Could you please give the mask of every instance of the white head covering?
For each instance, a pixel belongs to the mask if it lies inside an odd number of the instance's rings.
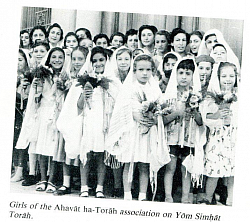
[[[178,87],[177,80],[177,68],[181,61],[187,60],[192,60],[194,64],[195,68],[193,75],[192,87],[194,92],[198,92],[201,91],[201,86],[198,69],[194,59],[192,58],[185,57],[180,60],[177,61],[173,69],[172,70],[169,82],[165,92],[164,97],[165,100],[170,99],[177,99],[177,85]]]
[[[239,72],[240,67],[238,58],[236,56],[233,51],[225,40],[222,33],[218,30],[216,29],[212,29],[208,31],[204,34],[204,35],[199,48],[198,55],[209,55],[208,49],[207,49],[205,40],[206,36],[213,34],[215,34],[217,38],[218,43],[223,44],[227,51],[227,61],[236,65],[238,72]],[[210,55],[212,58],[213,56],[213,50]]]
[[[113,76],[114,76],[119,80],[120,80],[119,76],[119,72],[117,62],[117,53],[121,50],[125,49],[131,51],[125,46],[121,46],[120,48],[116,49],[112,55],[111,59],[110,60],[110,65],[108,65],[108,71],[110,74],[111,72]],[[130,69],[129,70],[133,69],[132,68],[132,56],[131,57]],[[131,54],[132,55],[132,51]]]

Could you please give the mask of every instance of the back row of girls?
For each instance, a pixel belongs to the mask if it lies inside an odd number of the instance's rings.
[[[98,34],[92,39],[90,32],[84,28],[68,33],[63,40],[63,31],[59,25],[55,23],[46,30],[41,26],[34,27],[30,33],[22,31],[20,35],[21,39],[18,61],[17,108],[15,123],[16,135],[20,133],[19,138],[14,140],[15,152],[13,161],[16,168],[15,175],[10,179],[14,182],[22,180],[25,151],[29,152],[29,175],[22,183],[23,187],[35,184],[36,164],[38,159],[41,178],[35,190],[62,195],[71,193],[71,166],[80,166],[81,189],[80,197],[89,197],[89,176],[93,159],[97,169],[97,183],[95,194],[97,198],[104,198],[103,188],[107,166],[113,168],[114,180],[114,195],[121,195],[123,185],[124,199],[132,200],[133,173],[137,165],[139,172],[139,200],[147,200],[147,190],[149,181],[155,198],[157,186],[157,177],[159,169],[164,169],[164,179],[165,201],[173,203],[172,193],[173,177],[176,169],[177,159],[181,158],[182,186],[182,203],[194,203],[190,198],[194,188],[198,188],[198,203],[211,204],[218,180],[222,178],[228,194],[225,204],[232,205],[232,195],[234,172],[234,159],[235,139],[237,128],[237,91],[240,67],[237,58],[218,30],[211,30],[203,34],[200,30],[189,34],[178,27],[169,34],[166,30],[157,31],[155,26],[143,25],[138,31],[131,29],[125,34],[115,33],[109,38],[104,34]],[[57,187],[56,168],[59,162],[63,163],[63,186]],[[25,116],[23,111],[26,105]],[[205,193],[203,188],[205,183]]]

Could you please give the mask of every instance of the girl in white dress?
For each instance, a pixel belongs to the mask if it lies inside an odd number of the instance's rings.
[[[97,171],[97,177],[96,198],[104,198],[103,187],[106,169],[104,162],[104,155],[105,143],[109,125],[109,121],[112,113],[113,107],[117,92],[117,81],[108,73],[106,68],[108,60],[107,52],[101,47],[94,47],[84,66],[84,70],[83,77],[88,75],[101,81],[102,78],[104,82],[108,80],[104,85],[98,85],[95,87],[88,82],[84,85],[83,90],[77,102],[79,113],[82,118],[82,134],[80,137],[80,159],[82,163],[80,167],[81,173],[81,190],[80,197],[88,197],[89,195],[88,179],[90,168],[90,161],[95,160]]]
[[[159,87],[152,76],[153,72],[155,72],[155,65],[152,58],[149,55],[143,54],[137,56],[134,61],[133,68],[127,77],[117,97],[111,120],[106,148],[109,152],[117,158],[117,160],[125,164],[123,174],[124,198],[126,200],[132,200],[131,187],[135,165],[137,165],[139,169],[139,181],[140,185],[139,190],[139,200],[147,200],[146,194],[149,180],[149,175],[153,176],[153,171],[156,172],[159,168],[156,155],[158,155],[157,148],[162,144],[162,140],[157,133],[157,118],[143,116],[143,106],[142,101],[152,102],[158,101],[162,95]],[[158,126],[163,130],[162,119],[158,122]],[[171,158],[166,158],[166,164]]]
[[[39,69],[42,73],[43,77],[36,76],[33,80],[28,100],[27,110],[24,122],[24,125],[18,141],[17,147],[20,147],[29,145],[29,153],[35,154],[39,154],[39,159],[41,175],[41,181],[37,184],[36,191],[44,191],[53,192],[55,189],[54,181],[55,177],[54,165],[54,161],[62,162],[64,158],[63,153],[63,139],[56,127],[56,121],[60,112],[62,104],[64,92],[63,93],[64,87],[63,82],[58,78],[63,66],[65,57],[64,52],[61,48],[53,48],[49,53],[45,65],[53,70],[51,71],[43,67]],[[50,160],[50,173],[49,182],[47,182],[47,171],[49,158]]]

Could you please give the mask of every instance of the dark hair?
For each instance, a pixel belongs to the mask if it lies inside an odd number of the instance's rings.
[[[168,31],[164,30],[161,30],[155,33],[157,34],[154,35],[164,35],[165,36],[168,43],[170,43],[170,35]]]
[[[138,35],[136,34],[138,34],[138,30],[132,29],[130,29],[126,32],[125,37],[125,42],[126,44],[128,40],[128,36]]]
[[[191,37],[192,35],[196,35],[197,36],[202,40],[203,39],[203,35],[200,31],[196,30],[192,32],[188,35]]]
[[[191,59],[184,59],[186,60],[182,60],[179,64],[178,63],[177,70],[182,68],[183,69],[190,70],[194,72],[195,68],[195,65],[193,60]]]
[[[163,60],[163,65],[162,69],[164,70],[164,64],[168,62],[169,59],[175,59],[177,61],[178,60],[177,56],[172,53],[170,53],[166,55]]]
[[[66,42],[68,37],[70,36],[74,36],[76,39],[79,45],[79,40],[77,36],[74,32],[68,32],[65,37],[64,40],[64,47],[66,47]]]
[[[227,50],[223,44],[218,43],[213,46],[213,50],[217,47],[223,47],[227,53]]]
[[[25,61],[26,65],[25,70],[29,69],[28,68],[28,61],[26,55],[22,49],[19,49],[19,53],[21,54]]]
[[[72,59],[72,56],[73,52],[78,50],[81,51],[85,58],[85,60],[89,52],[88,48],[80,46],[79,46],[77,47],[72,50],[71,57]]]
[[[49,52],[47,59],[45,63],[46,66],[51,67],[50,61],[52,53],[56,51],[59,51],[63,53],[65,59],[65,53],[63,49],[59,47],[54,47],[56,48],[52,48]]]
[[[44,46],[48,52],[50,48],[50,47],[48,43],[44,41],[39,41],[41,42],[35,42],[32,46],[32,48],[34,48],[38,46]]]
[[[216,34],[214,33],[210,34],[205,36],[205,42],[209,37],[213,36],[216,36]]]
[[[123,44],[125,44],[125,35],[124,34],[120,32],[115,32],[117,33],[113,33],[110,38],[110,43],[112,43],[112,41],[115,36],[119,36],[122,37],[123,41]]]
[[[121,55],[122,53],[127,52],[129,55],[131,59],[132,57],[132,51],[130,49],[126,48],[121,48],[123,49],[118,49],[116,56],[117,59],[117,56]]]
[[[190,37],[188,33],[184,30],[180,28],[177,28],[173,29],[170,35],[170,43],[173,43],[174,42],[174,38],[177,34],[182,33],[186,35],[187,45],[189,44]]]
[[[110,44],[109,39],[107,35],[102,33],[99,33],[101,34],[97,34],[96,37],[95,35],[93,41],[96,45],[97,40],[101,38],[105,38],[107,41],[108,47]]]
[[[139,36],[138,37],[141,42],[141,34],[143,30],[147,29],[151,30],[154,35],[156,35],[154,34],[158,31],[156,27],[152,25],[142,25],[139,29]]]
[[[29,39],[30,37],[30,44],[33,45],[34,43],[32,39],[34,31],[36,30],[40,30],[44,33],[45,37],[47,36],[45,27],[40,25],[36,25],[38,26],[34,26],[30,32]]]
[[[29,37],[29,32],[26,30],[21,30],[20,33],[19,37],[20,36],[21,37],[22,34],[27,33]],[[23,41],[22,41],[20,37],[20,47],[21,49],[23,46]],[[27,46],[30,46],[30,38],[29,41],[29,45]]]
[[[237,72],[237,68],[235,64],[228,62],[220,62],[218,69],[218,72],[217,73],[219,81],[220,81],[220,78],[221,70],[226,67],[232,67],[235,73],[235,78],[236,76],[235,80],[235,84],[234,87],[237,87],[237,77],[238,73]]]
[[[63,30],[59,24],[57,23],[52,24],[54,25],[49,26],[49,27],[46,34],[46,38],[48,38],[49,35],[52,28],[56,27],[60,29],[61,33],[59,42],[60,41],[63,39]]]
[[[84,31],[88,39],[92,40],[92,36],[90,31],[88,29],[84,28],[79,28],[75,31],[75,35],[78,31]]]
[[[156,71],[156,67],[153,59],[151,56],[144,54],[143,55],[139,55],[135,58],[133,67],[133,71],[135,74],[136,70],[137,62],[142,61],[142,60],[145,61],[149,61],[151,63],[152,71],[154,72]]]
[[[108,54],[107,53],[107,52],[103,47],[97,46],[93,48],[91,52],[90,61],[93,62],[93,59],[94,55],[100,53],[101,54],[107,59]]]

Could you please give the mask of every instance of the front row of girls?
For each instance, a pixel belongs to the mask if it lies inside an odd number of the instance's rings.
[[[234,170],[234,152],[235,136],[237,129],[236,121],[237,105],[236,98],[237,86],[237,71],[236,66],[228,62],[221,62],[216,65],[214,59],[206,55],[199,56],[196,60],[185,57],[181,59],[174,53],[167,54],[160,65],[158,74],[152,57],[146,54],[141,54],[132,59],[132,53],[125,47],[120,48],[115,51],[110,61],[106,51],[101,47],[95,47],[87,56],[87,51],[83,47],[78,47],[73,50],[71,57],[72,63],[69,79],[65,80],[63,69],[65,57],[65,51],[56,47],[49,52],[45,62],[46,71],[42,76],[34,78],[30,88],[26,113],[16,148],[21,150],[28,148],[29,155],[36,155],[39,160],[41,180],[37,185],[36,190],[49,192],[59,195],[71,193],[70,182],[70,165],[80,166],[81,184],[80,197],[89,197],[88,177],[91,169],[89,161],[94,160],[97,168],[97,177],[96,198],[104,198],[103,188],[106,171],[105,163],[111,156],[121,170],[113,171],[117,178],[123,177],[124,199],[132,200],[131,190],[134,170],[137,164],[139,171],[139,200],[147,200],[147,193],[148,183],[154,181],[153,177],[161,167],[165,167],[164,184],[166,202],[173,202],[172,191],[173,178],[178,157],[182,159],[182,203],[190,203],[189,196],[191,185],[201,186],[201,179],[204,173],[207,177],[205,194],[200,203],[210,204],[219,178],[223,177],[227,178],[228,196],[227,204],[232,206],[232,194]],[[57,189],[54,183],[57,162],[63,162],[63,186]],[[87,75],[100,80],[103,84],[92,85],[88,82],[79,86],[78,78],[83,80]],[[49,177],[47,181],[48,166],[50,166]],[[149,110],[153,106],[157,111]],[[118,188],[120,187],[118,178]]]

